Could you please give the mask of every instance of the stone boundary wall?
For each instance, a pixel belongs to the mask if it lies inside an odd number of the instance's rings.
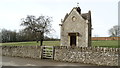
[[[72,48],[69,46],[55,46],[55,55],[54,60],[59,61],[74,62],[78,62],[92,64],[102,65],[109,66],[118,66],[118,52],[119,48],[110,48],[96,47],[78,47]]]
[[[120,48],[111,48],[95,47],[75,47],[73,48],[69,46],[54,46],[55,51],[54,54],[54,60],[58,61],[73,62],[83,63],[94,64],[100,65],[111,66],[118,66],[118,53],[120,53],[120,52],[118,52]],[[41,47],[41,46],[0,46],[0,48],[2,47],[2,55],[5,56],[24,57],[22,58],[26,57],[30,58],[41,59],[41,53],[42,55],[41,50],[42,52]]]
[[[19,57],[23,57],[36,58],[40,58],[41,60],[41,47],[39,46],[1,46],[2,48],[2,55],[5,56],[10,56]]]

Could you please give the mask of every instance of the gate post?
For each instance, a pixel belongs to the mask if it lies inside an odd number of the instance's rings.
[[[53,59],[54,61],[55,51],[55,47],[53,45]]]
[[[43,59],[43,46],[41,46],[41,59]]]

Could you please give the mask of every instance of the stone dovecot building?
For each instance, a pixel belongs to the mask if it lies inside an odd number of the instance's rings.
[[[74,7],[68,15],[68,12],[65,16],[64,20],[61,20],[62,23],[60,24],[61,28],[61,45],[64,46],[73,46],[86,47],[91,46],[91,26],[92,28],[91,21],[91,11],[88,11],[88,13],[81,13],[81,11],[80,7]]]

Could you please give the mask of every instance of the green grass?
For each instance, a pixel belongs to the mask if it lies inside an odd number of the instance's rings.
[[[104,47],[110,47],[117,48],[118,46],[118,41],[92,41],[92,46],[93,46],[97,47],[95,46]],[[14,46],[29,46],[36,45],[40,45],[40,43],[35,42],[37,41],[34,41],[30,42],[18,42],[6,43],[2,43],[3,46],[11,46],[9,45]],[[44,40],[43,45],[50,46],[59,46],[60,45],[60,41],[45,41]]]
[[[35,42],[37,41],[32,41],[30,42],[17,42],[5,43],[0,43],[1,44],[3,45],[1,46],[29,46],[36,45],[40,45],[40,43]],[[59,46],[60,42],[61,41],[43,41],[43,45],[55,46]]]
[[[60,41],[45,41],[44,40],[43,45],[54,46],[60,46]]]
[[[92,41],[92,46],[93,46],[106,47],[110,47],[117,48],[118,46],[118,41],[114,40],[110,40],[108,41]]]
[[[6,43],[2,43],[3,46],[9,46],[7,45],[14,46],[23,46],[34,45],[38,45],[40,44],[35,42],[31,41],[33,42],[16,42]]]

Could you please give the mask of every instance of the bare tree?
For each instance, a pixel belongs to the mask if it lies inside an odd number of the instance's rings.
[[[110,37],[120,37],[120,26],[118,25],[116,25],[112,27],[109,31]]]
[[[52,31],[53,30],[51,26],[52,18],[47,16],[40,16],[37,18],[34,16],[33,15],[28,15],[26,18],[22,18],[22,23],[21,23],[21,26],[25,26],[25,29],[24,30],[29,30],[35,33],[39,32],[40,33],[40,41],[41,41],[41,44],[40,45],[42,45],[42,43],[44,39],[44,35],[45,33],[47,34],[50,33],[50,31]],[[38,36],[35,36],[38,37]],[[36,34],[37,35],[37,34]]]

